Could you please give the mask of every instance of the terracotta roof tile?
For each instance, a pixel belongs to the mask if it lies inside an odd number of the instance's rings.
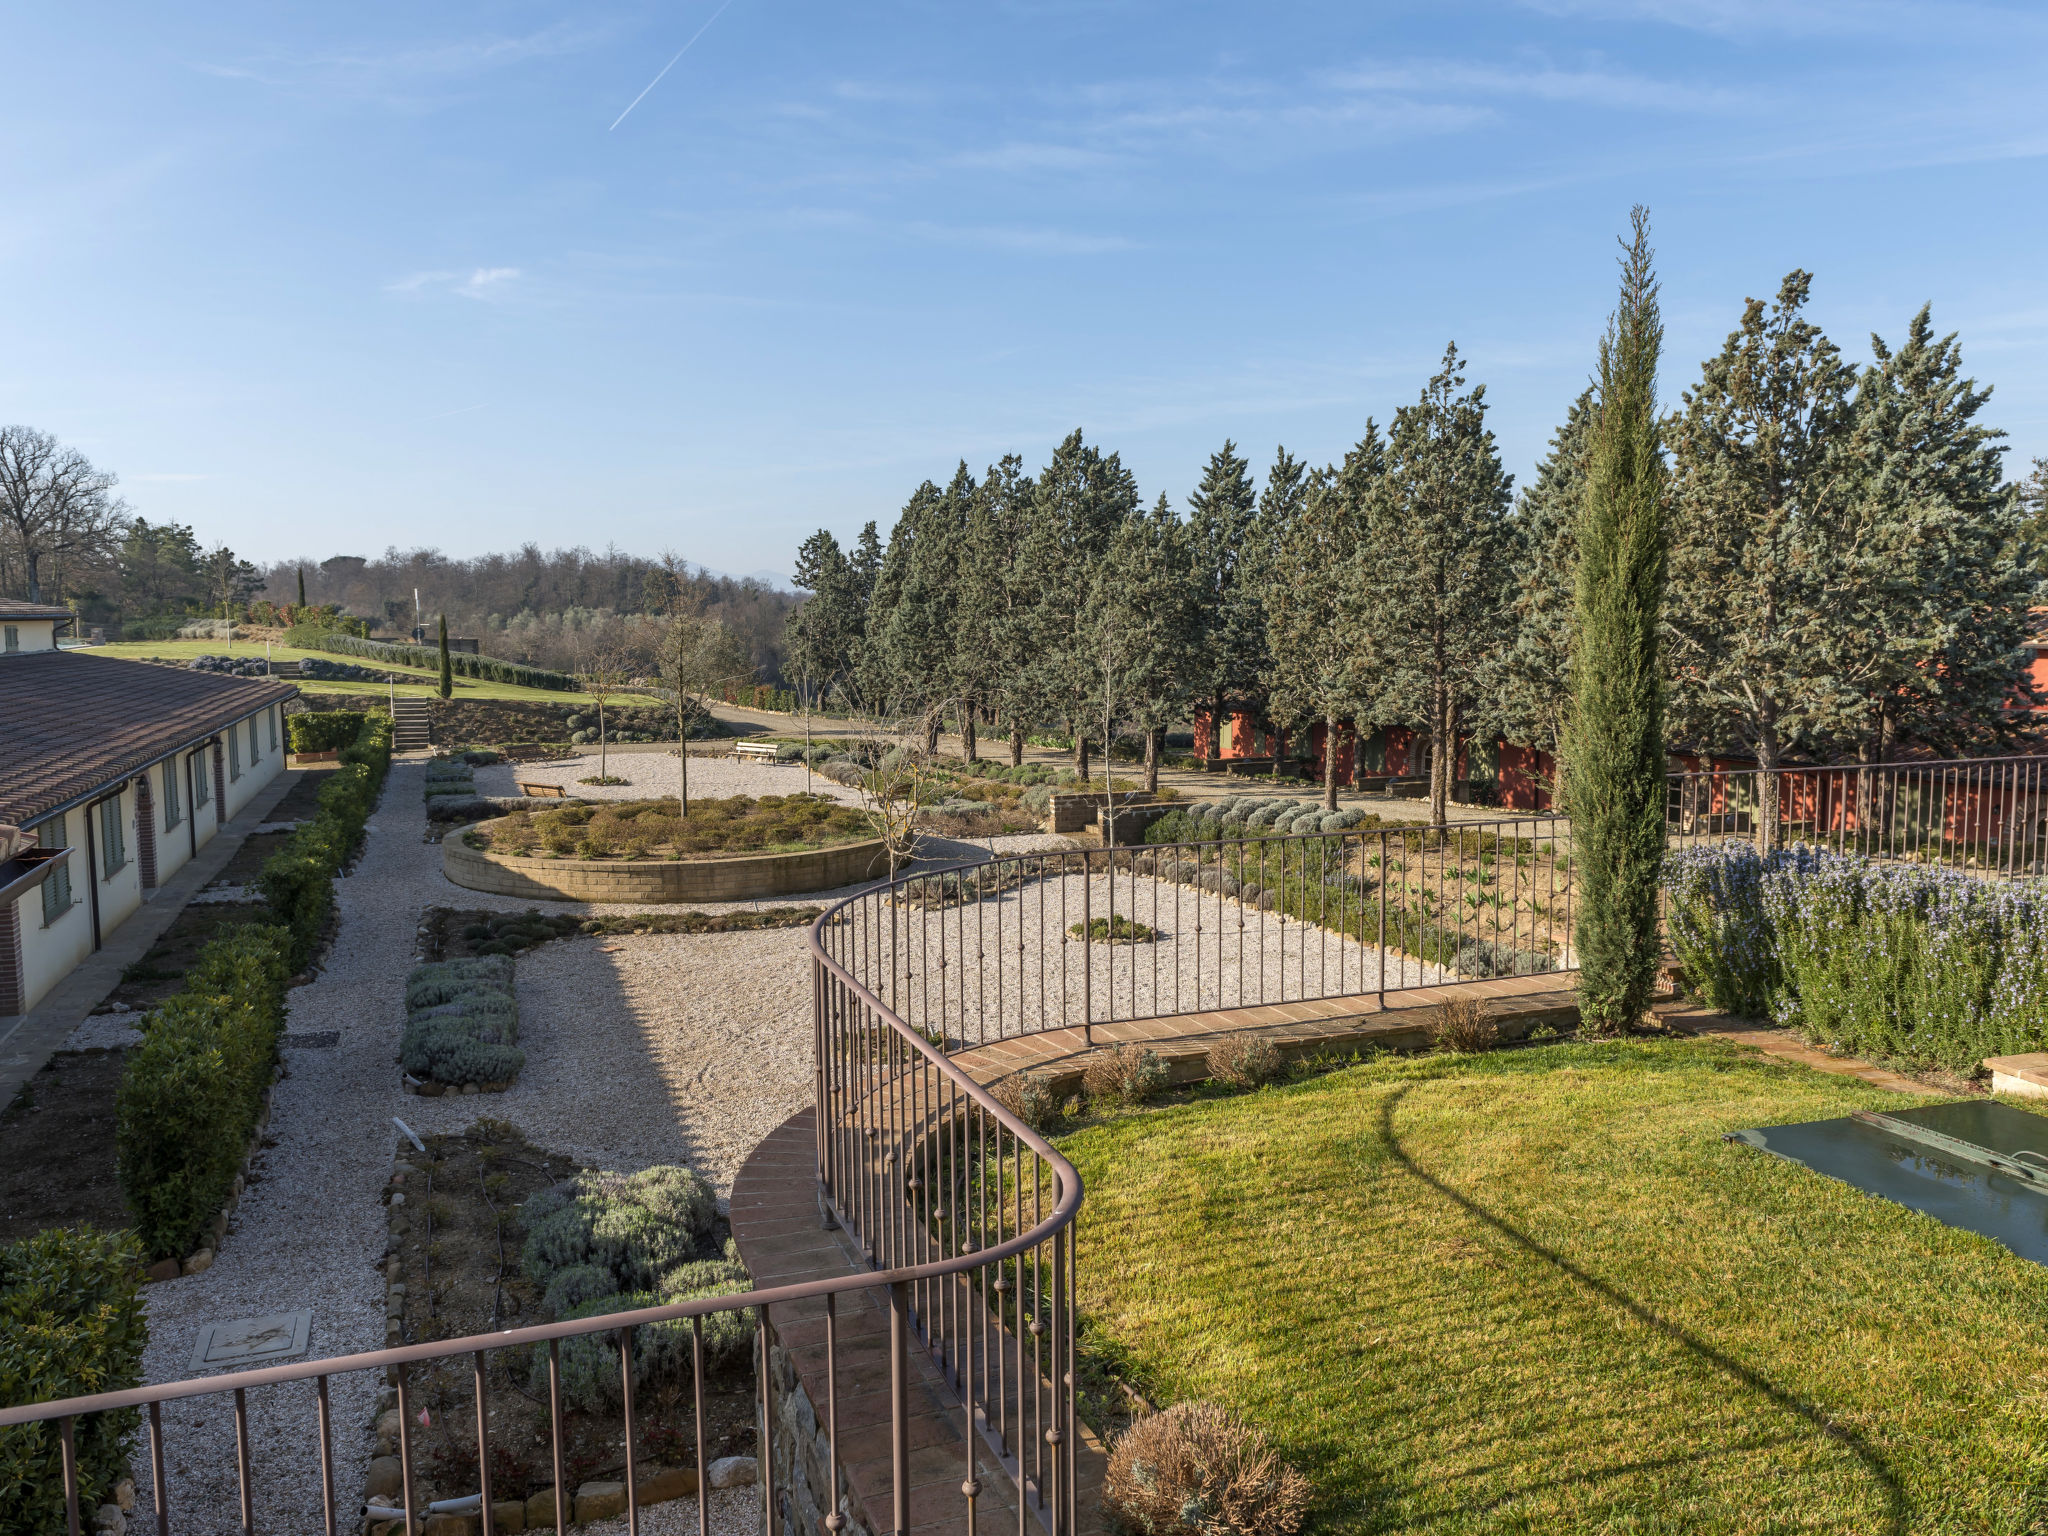
[[[54,619],[69,620],[74,616],[68,608],[37,604],[11,599],[0,598],[0,619]]]
[[[239,678],[74,652],[44,651],[0,658],[0,823],[21,826],[128,776],[180,747],[205,738],[267,705],[296,695],[296,686],[283,681]]]

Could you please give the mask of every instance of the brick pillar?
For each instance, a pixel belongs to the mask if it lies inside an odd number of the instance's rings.
[[[25,970],[22,953],[20,921],[20,900],[0,903],[0,1014],[19,1014],[25,1011]]]
[[[154,890],[158,886],[156,832],[152,787],[149,776],[146,772],[136,779],[136,842],[140,884],[144,891]]]

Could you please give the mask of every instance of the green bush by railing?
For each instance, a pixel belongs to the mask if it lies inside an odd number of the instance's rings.
[[[314,819],[294,832],[286,844],[265,863],[257,881],[273,921],[289,929],[292,967],[299,970],[312,960],[333,907],[333,880],[356,848],[379,797],[390,759],[392,726],[387,715],[365,715],[355,740],[341,751],[341,765],[321,788]]]
[[[339,634],[330,630],[301,626],[288,630],[285,643],[297,649],[322,651],[439,672],[440,658],[439,648],[372,641]],[[577,680],[565,674],[491,657],[452,651],[449,660],[454,674],[474,679],[569,693],[578,689]]]
[[[129,1389],[140,1384],[148,1328],[140,1295],[141,1251],[130,1234],[56,1227],[0,1248],[0,1405],[9,1406]],[[59,1428],[55,1420],[0,1428],[0,1531],[30,1536],[60,1536],[67,1528]],[[82,1417],[74,1426],[81,1506],[88,1510],[109,1502],[127,1467],[127,1440],[138,1425],[137,1409]]]
[[[226,1202],[259,1118],[264,1091],[272,1080],[290,967],[288,934],[268,924],[246,924],[205,945],[182,990],[152,1009],[141,1045],[129,1052],[117,1098],[116,1152],[120,1180],[138,1238],[151,1259],[182,1257],[191,1251],[207,1223]]]
[[[2036,1051],[2048,1044],[2048,882],[1982,880],[1960,870],[1915,866],[1796,846],[1761,857],[1747,842],[1675,851],[1667,856],[1670,935],[1691,991],[1716,1008],[1798,1028],[1812,1038],[1853,1053],[1970,1073],[1988,1056]]]
[[[339,750],[358,740],[366,717],[363,711],[341,710],[298,714],[287,717],[291,753],[302,754]]]

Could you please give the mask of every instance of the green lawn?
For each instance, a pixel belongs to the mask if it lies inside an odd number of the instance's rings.
[[[1318,1487],[1318,1529],[1417,1532],[2035,1532],[2048,1530],[2048,1272],[1992,1244],[1720,1137],[1725,1130],[1914,1102],[1852,1081],[1762,1060],[1720,1042],[1561,1044],[1497,1055],[1388,1060],[1291,1086],[1130,1115],[1076,1131],[1063,1142],[1088,1187],[1079,1240],[1081,1297],[1091,1331],[1158,1400],[1222,1399],[1264,1424]]]
[[[203,654],[263,657],[264,647],[244,641],[231,647],[221,641],[175,640],[115,643],[91,648],[81,654],[130,658],[157,657],[187,659]],[[273,661],[326,660],[421,679],[418,684],[398,684],[399,696],[429,696],[436,691],[439,676],[433,669],[407,667],[360,657],[281,646],[272,646],[269,653]],[[581,694],[460,677],[453,679],[456,700],[510,700],[582,706],[589,702]],[[388,696],[391,690],[387,684],[306,679],[305,686],[314,691]],[[608,697],[607,704],[641,706],[661,702],[647,695],[622,694]]]

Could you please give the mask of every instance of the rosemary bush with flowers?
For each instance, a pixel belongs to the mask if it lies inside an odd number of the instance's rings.
[[[1749,843],[1675,851],[1666,862],[1670,936],[1694,992],[1713,1007],[1797,1028],[1812,1038],[1860,1054],[1971,1073],[1986,1056],[2037,1050],[2048,1044],[2048,881],[1988,881],[1961,871],[1885,862],[1798,845],[1761,857]]]

